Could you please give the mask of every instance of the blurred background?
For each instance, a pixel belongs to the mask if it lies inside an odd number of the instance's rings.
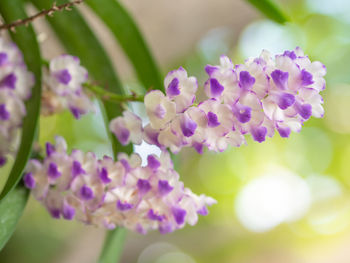
[[[276,1],[293,22],[283,26],[265,19],[251,6],[242,0],[180,0],[176,1],[152,0],[122,0],[125,5],[135,18],[164,73],[181,65],[185,67],[190,74],[198,77],[200,84],[205,80],[204,65],[209,64],[218,64],[220,54],[226,54],[232,58],[234,63],[242,63],[246,57],[258,56],[263,48],[275,53],[301,46],[311,59],[320,61],[327,66],[327,88],[323,93],[326,113],[324,119],[312,119],[306,123],[300,134],[292,134],[288,140],[276,136],[261,145],[248,139],[248,145],[231,149],[219,154],[207,152],[200,156],[191,150],[184,150],[176,158],[177,168],[185,185],[197,193],[204,193],[218,200],[218,204],[212,207],[208,216],[200,218],[199,224],[167,235],[152,233],[145,236],[129,232],[121,263],[205,263],[209,262],[230,263],[332,263],[348,263],[350,256],[350,45],[350,0],[280,0]],[[106,231],[78,223],[53,220],[39,203],[31,199],[15,233],[0,255],[0,263],[51,263],[96,262]],[[84,117],[79,121],[74,121],[69,112],[40,119],[40,142],[52,141],[56,134],[61,134],[69,141],[71,147],[95,152],[100,156],[111,152],[99,111]],[[111,57],[117,70],[129,88],[136,90],[139,85],[128,63],[114,39],[101,23],[86,6],[79,6],[103,42]],[[44,21],[40,20],[35,23],[43,49],[44,56],[48,59],[62,53],[63,49]],[[153,152],[157,149],[143,145],[135,149],[142,154]],[[134,104],[135,111],[142,111],[140,105]],[[29,6],[29,12],[36,13],[35,9]]]

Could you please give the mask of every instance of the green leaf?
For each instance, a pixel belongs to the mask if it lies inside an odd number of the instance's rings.
[[[274,0],[245,0],[251,4],[268,18],[278,23],[283,24],[289,21],[289,20],[282,10],[280,10],[278,6],[272,1]]]
[[[126,235],[126,230],[123,228],[116,228],[115,230],[111,231],[108,232],[105,241],[100,257],[98,262],[101,263],[117,263],[122,253],[124,243]]]
[[[147,90],[148,88],[163,90],[162,78],[160,72],[150,51],[136,24],[125,8],[121,4],[119,1],[113,0],[86,0],[86,2],[110,29],[131,61],[137,74],[139,79]]]
[[[14,190],[9,193],[5,198],[1,200],[0,205],[0,251],[1,251],[9,239],[12,235],[16,227],[18,221],[26,205],[29,191],[22,186],[17,186]]]
[[[77,56],[81,59],[82,63],[88,70],[93,79],[103,84],[107,84],[110,91],[121,94],[123,91],[122,86],[117,76],[114,71],[111,63],[106,53],[97,39],[77,10],[74,7],[72,11],[59,13],[55,14],[53,18],[48,18],[49,22],[68,52]],[[110,262],[116,263],[122,252],[122,247],[126,231],[118,228],[117,230],[108,232],[106,241],[101,256],[101,263]],[[122,110],[119,104],[110,103],[104,102],[105,108],[101,107],[102,112],[105,112],[106,117],[105,122],[107,129],[109,121],[116,116],[120,115]],[[132,149],[131,144],[127,148],[121,146],[112,134],[110,138],[114,143],[113,151],[116,156],[118,151],[122,151],[130,153]],[[35,4],[38,9],[42,9],[50,7],[55,2],[50,0],[30,0]],[[58,5],[67,1],[57,1]]]
[[[16,159],[7,181],[0,195],[0,200],[2,200],[18,183],[21,178],[24,169],[31,153],[34,139],[36,134],[38,121],[40,112],[41,90],[41,62],[40,51],[33,28],[29,25],[28,27],[24,26],[17,27],[15,33],[11,33],[12,38],[16,43],[23,53],[25,61],[30,71],[34,73],[36,81],[36,83],[32,90],[32,97],[27,101],[26,106],[27,114],[23,121],[21,141]],[[0,12],[2,16],[7,23],[23,18],[27,17],[24,8],[24,1],[20,0],[0,0]]]
[[[98,82],[101,86],[105,86],[108,90],[122,95],[124,92],[122,85],[113,68],[112,64],[102,46],[81,15],[76,8],[72,8],[72,10],[55,13],[53,17],[47,17],[47,19],[68,53],[78,56],[83,64],[87,69],[92,79]],[[104,102],[106,110],[105,112],[107,116],[106,125],[107,131],[109,121],[115,117],[121,115],[122,109],[119,104]],[[68,2],[61,0],[55,1],[53,0],[30,0],[39,10],[50,8],[56,1],[57,5]],[[130,152],[132,148],[130,145],[126,147],[121,145],[116,139],[116,138],[109,133],[112,144],[113,150],[115,154],[120,151]]]

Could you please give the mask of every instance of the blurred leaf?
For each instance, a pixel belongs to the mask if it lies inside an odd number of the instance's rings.
[[[284,13],[273,1],[274,0],[245,0],[251,4],[268,18],[278,23],[283,24],[289,21],[289,20]]]
[[[25,207],[28,197],[29,191],[22,186],[18,186],[2,200],[1,199],[0,206],[0,252],[13,233],[16,227],[18,221]]]
[[[78,11],[74,8],[69,12],[64,12],[57,14],[52,18],[49,17],[48,20],[61,41],[69,53],[76,55],[81,59],[83,65],[86,66],[90,74],[97,81],[104,84],[108,84],[108,88],[112,91],[120,94],[123,93],[122,85],[114,71],[111,63],[105,51]],[[122,252],[122,245],[126,234],[125,230],[119,229],[107,233],[108,238],[105,242],[105,247],[102,254],[102,262],[116,262]],[[104,107],[100,107],[106,117],[105,124],[108,131],[109,120],[121,114],[122,108],[117,104],[104,102],[106,112],[104,112]],[[133,146],[122,147],[112,134],[108,132],[110,138],[113,143],[113,150],[116,157],[118,151],[131,152]],[[48,8],[56,1],[46,0],[31,0],[39,9]],[[58,5],[67,1],[57,1]]]
[[[30,156],[32,149],[32,145],[36,134],[38,121],[40,112],[41,90],[41,61],[40,52],[34,31],[31,25],[26,26],[21,26],[16,28],[16,33],[11,32],[11,36],[23,53],[25,61],[30,71],[34,73],[36,81],[36,83],[32,90],[32,97],[27,101],[26,106],[27,114],[23,121],[22,138],[16,159],[8,179],[0,196],[0,200],[4,198],[17,184],[21,178],[22,173]],[[22,0],[0,0],[0,12],[2,16],[7,23],[23,18],[27,17]]]
[[[70,54],[78,56],[83,64],[88,70],[94,81],[96,81],[102,86],[109,90],[120,94],[124,93],[121,82],[117,76],[109,59],[104,49],[81,15],[75,7],[70,11],[64,11],[56,14],[52,17],[47,17],[48,21],[66,49]],[[108,124],[110,120],[122,113],[122,109],[119,104],[104,102],[104,105],[106,109],[105,113],[107,118],[106,123],[106,128],[108,131]],[[57,0],[59,1],[49,0],[30,0],[39,10],[49,8],[56,2],[58,4],[66,3],[68,1]],[[119,151],[131,151],[131,145],[126,147],[121,145],[116,139],[115,137],[108,133],[112,144],[113,150],[115,154]]]
[[[146,90],[148,88],[163,90],[163,86],[161,76],[159,70],[153,57],[143,38],[141,33],[133,19],[119,1],[111,0],[87,0],[86,2],[106,24],[112,32],[131,61],[138,76],[138,77],[143,84]]]
[[[108,232],[105,241],[103,248],[103,249],[100,256],[99,263],[117,263],[122,253],[124,241],[126,236],[126,230],[123,228],[116,228],[115,230],[111,231]]]

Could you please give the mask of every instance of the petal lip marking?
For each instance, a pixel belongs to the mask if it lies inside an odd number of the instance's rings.
[[[63,69],[55,73],[55,75],[57,79],[58,82],[62,84],[67,85],[71,82],[72,78],[71,74],[70,73],[67,69]]]
[[[178,78],[174,78],[169,84],[167,88],[167,95],[171,97],[175,96],[180,95],[179,83],[179,79]]]
[[[137,184],[137,186],[141,194],[145,194],[151,190],[151,185],[148,180],[142,179],[138,179]]]
[[[274,70],[271,74],[271,76],[275,84],[278,88],[283,90],[287,88],[288,79],[289,77],[289,73],[287,72],[282,71],[277,69],[278,70]]]
[[[211,78],[210,81],[210,88],[212,96],[216,97],[221,95],[224,90],[224,86],[220,84],[218,80],[214,78]]]
[[[169,183],[167,180],[159,180],[158,183],[158,191],[161,195],[165,195],[169,193],[174,189]]]
[[[4,104],[0,104],[0,120],[6,121],[10,119],[11,114],[10,113],[6,108],[6,105]]]
[[[58,169],[57,165],[53,162],[52,161],[49,165],[47,173],[48,173],[48,177],[53,178],[51,179],[56,179],[61,176],[61,172]]]
[[[208,126],[212,128],[216,127],[220,125],[220,121],[219,123],[218,118],[216,114],[212,112],[208,112],[207,116],[208,120]]]
[[[118,199],[116,206],[117,206],[117,210],[118,209],[121,211],[127,211],[133,208],[133,204],[128,203],[126,202],[122,202],[119,200]]]
[[[181,208],[173,208],[172,211],[174,218],[177,224],[180,225],[184,224],[185,220],[185,217],[187,213],[187,211]]]
[[[93,190],[89,187],[87,185],[83,185],[80,189],[80,195],[83,200],[88,201],[94,198],[95,197],[94,194]]]
[[[241,71],[239,75],[240,80],[239,83],[242,89],[248,90],[252,88],[252,87],[255,83],[255,78],[247,71]]]

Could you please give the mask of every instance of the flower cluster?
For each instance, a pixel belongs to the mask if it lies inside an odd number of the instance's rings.
[[[50,60],[49,69],[44,72],[44,82],[42,98],[42,114],[49,115],[60,112],[66,109],[70,110],[76,119],[79,119],[81,115],[94,110],[93,104],[89,98],[84,92],[82,85],[88,80],[88,73],[86,69],[80,65],[80,61],[77,57],[69,55],[62,55]]]
[[[178,173],[174,170],[169,154],[164,151],[160,158],[149,154],[147,166],[141,166],[141,159],[136,153],[129,157],[124,153],[119,154],[117,163],[108,157],[98,160],[93,153],[84,153],[79,150],[73,150],[71,154],[67,154],[67,146],[63,138],[57,136],[55,145],[46,143],[46,157],[42,162],[31,160],[26,170],[24,181],[27,188],[31,189],[33,196],[43,204],[54,218],[63,218],[69,220],[76,219],[83,222],[111,229],[120,226],[145,234],[149,230],[157,229],[162,233],[167,233],[183,227],[187,223],[194,226],[198,219],[198,214],[204,215],[208,213],[207,206],[215,203],[214,199],[201,195],[195,195],[180,182]]]
[[[26,113],[26,108],[24,103],[31,95],[31,90],[35,82],[33,74],[28,71],[23,59],[22,53],[15,44],[7,41],[3,38],[0,38],[0,167],[6,163],[8,154],[14,154],[17,148],[16,143],[17,135],[22,124],[22,120]]]
[[[208,99],[194,105],[195,95],[198,87],[196,79],[188,76],[186,71],[182,68],[169,72],[164,81],[166,96],[160,91],[151,91],[146,95],[144,100],[150,123],[143,128],[139,117],[129,112],[111,122],[111,130],[123,144],[132,143],[140,143],[142,138],[147,142],[163,148],[169,148],[176,153],[183,147],[187,146],[195,148],[201,154],[205,146],[214,151],[224,151],[228,145],[239,146],[245,143],[245,134],[250,134],[255,141],[264,142],[267,136],[272,137],[276,129],[281,137],[288,137],[292,131],[299,132],[304,122],[312,116],[319,118],[323,116],[324,111],[322,106],[323,100],[319,93],[325,88],[324,76],[326,72],[325,66],[319,62],[311,62],[299,47],[292,51],[286,51],[282,54],[272,57],[267,51],[263,51],[259,57],[246,60],[244,64],[234,65],[228,57],[224,56],[220,57],[220,65],[208,65],[204,68],[209,77],[204,86],[204,91]]]

